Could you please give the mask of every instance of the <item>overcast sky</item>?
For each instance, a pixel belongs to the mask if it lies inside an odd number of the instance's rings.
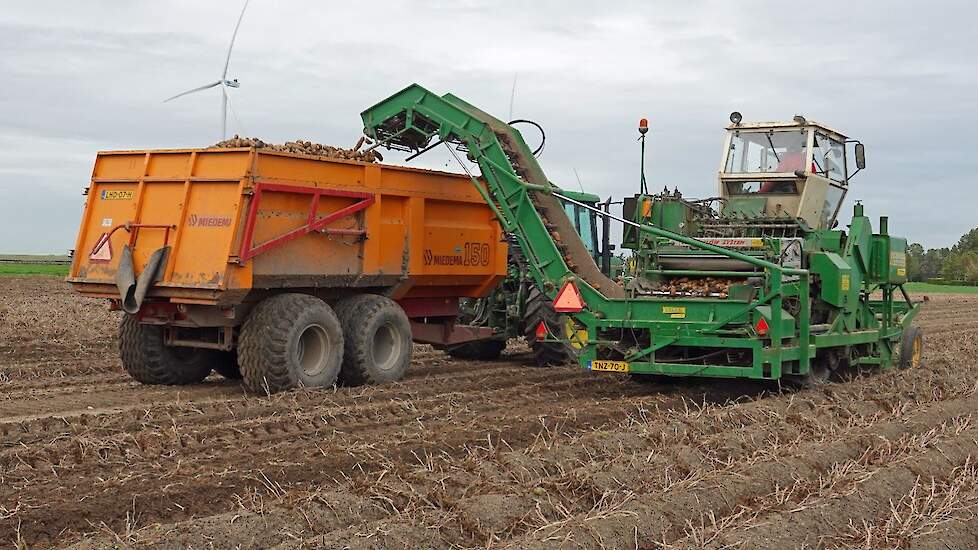
[[[852,199],[863,199],[869,216],[890,215],[890,230],[930,247],[949,245],[978,222],[978,189],[973,161],[978,143],[978,46],[973,25],[978,9],[972,2],[705,1],[671,2],[462,1],[444,2],[333,2],[252,0],[240,31],[228,75],[241,81],[232,98],[240,123],[231,118],[231,131],[278,142],[300,138],[336,145],[351,146],[361,133],[360,111],[414,81],[440,93],[451,92],[502,118],[507,117],[514,75],[518,75],[513,115],[538,121],[547,129],[547,147],[540,161],[553,182],[575,189],[575,167],[588,191],[619,197],[637,190],[638,160],[635,123],[645,115],[651,122],[648,168],[653,189],[678,186],[689,197],[714,194],[723,127],[731,110],[741,111],[746,121],[788,119],[798,112],[865,142],[869,168],[854,179],[844,212],[847,221]],[[0,253],[61,253],[72,247],[96,150],[204,146],[220,138],[220,92],[215,89],[163,104],[161,99],[218,78],[241,1],[47,1],[5,4],[0,23]],[[445,158],[431,157],[421,166],[446,168]]]

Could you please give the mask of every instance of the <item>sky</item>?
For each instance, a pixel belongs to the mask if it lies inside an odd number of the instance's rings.
[[[351,146],[361,134],[359,112],[415,81],[438,93],[451,92],[500,118],[508,117],[515,78],[512,117],[537,120],[548,134],[540,162],[551,180],[572,190],[579,185],[604,197],[630,195],[638,190],[639,160],[636,121],[649,118],[647,172],[651,189],[678,187],[687,198],[715,195],[723,132],[730,111],[742,112],[745,121],[790,120],[795,113],[824,123],[866,144],[867,169],[853,178],[842,218],[847,221],[853,200],[862,200],[870,217],[890,216],[890,232],[931,247],[949,246],[978,223],[978,182],[971,164],[978,146],[978,46],[973,27],[978,5],[963,1],[814,2],[742,1],[633,2],[495,1],[338,2],[250,0],[235,46],[228,76],[242,83],[233,93],[229,132],[280,142],[300,138],[338,146]],[[0,253],[63,253],[73,246],[97,150],[203,147],[220,140],[221,95],[217,88],[163,103],[164,98],[218,79],[242,2],[189,0],[60,2],[37,0],[6,5],[0,17]],[[414,160],[411,165],[459,171],[444,154]]]

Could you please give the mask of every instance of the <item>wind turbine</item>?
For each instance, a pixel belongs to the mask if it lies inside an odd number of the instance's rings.
[[[180,97],[219,86],[221,87],[222,97],[222,129],[221,133],[222,139],[226,139],[227,113],[230,101],[230,97],[228,93],[228,88],[238,88],[240,85],[237,79],[228,80],[227,76],[229,64],[234,43],[246,9],[250,0],[245,0],[244,4],[238,19],[228,48],[225,62],[220,79],[216,81],[178,94],[164,100],[165,103]],[[233,106],[231,108],[233,112]]]

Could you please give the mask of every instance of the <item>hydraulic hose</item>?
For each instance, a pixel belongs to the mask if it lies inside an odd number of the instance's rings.
[[[516,119],[507,123],[511,126],[518,124],[529,124],[535,127],[541,133],[541,142],[537,149],[532,151],[533,157],[538,157],[545,147],[546,137],[545,131],[541,125],[531,120],[525,119]]]

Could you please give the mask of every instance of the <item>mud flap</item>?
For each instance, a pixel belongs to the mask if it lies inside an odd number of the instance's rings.
[[[131,248],[127,244],[122,251],[118,270],[116,276],[116,282],[122,303],[122,308],[126,313],[133,314],[137,313],[148,290],[159,279],[167,260],[170,249],[168,245],[157,250],[152,254],[143,270],[137,279],[135,275]]]

